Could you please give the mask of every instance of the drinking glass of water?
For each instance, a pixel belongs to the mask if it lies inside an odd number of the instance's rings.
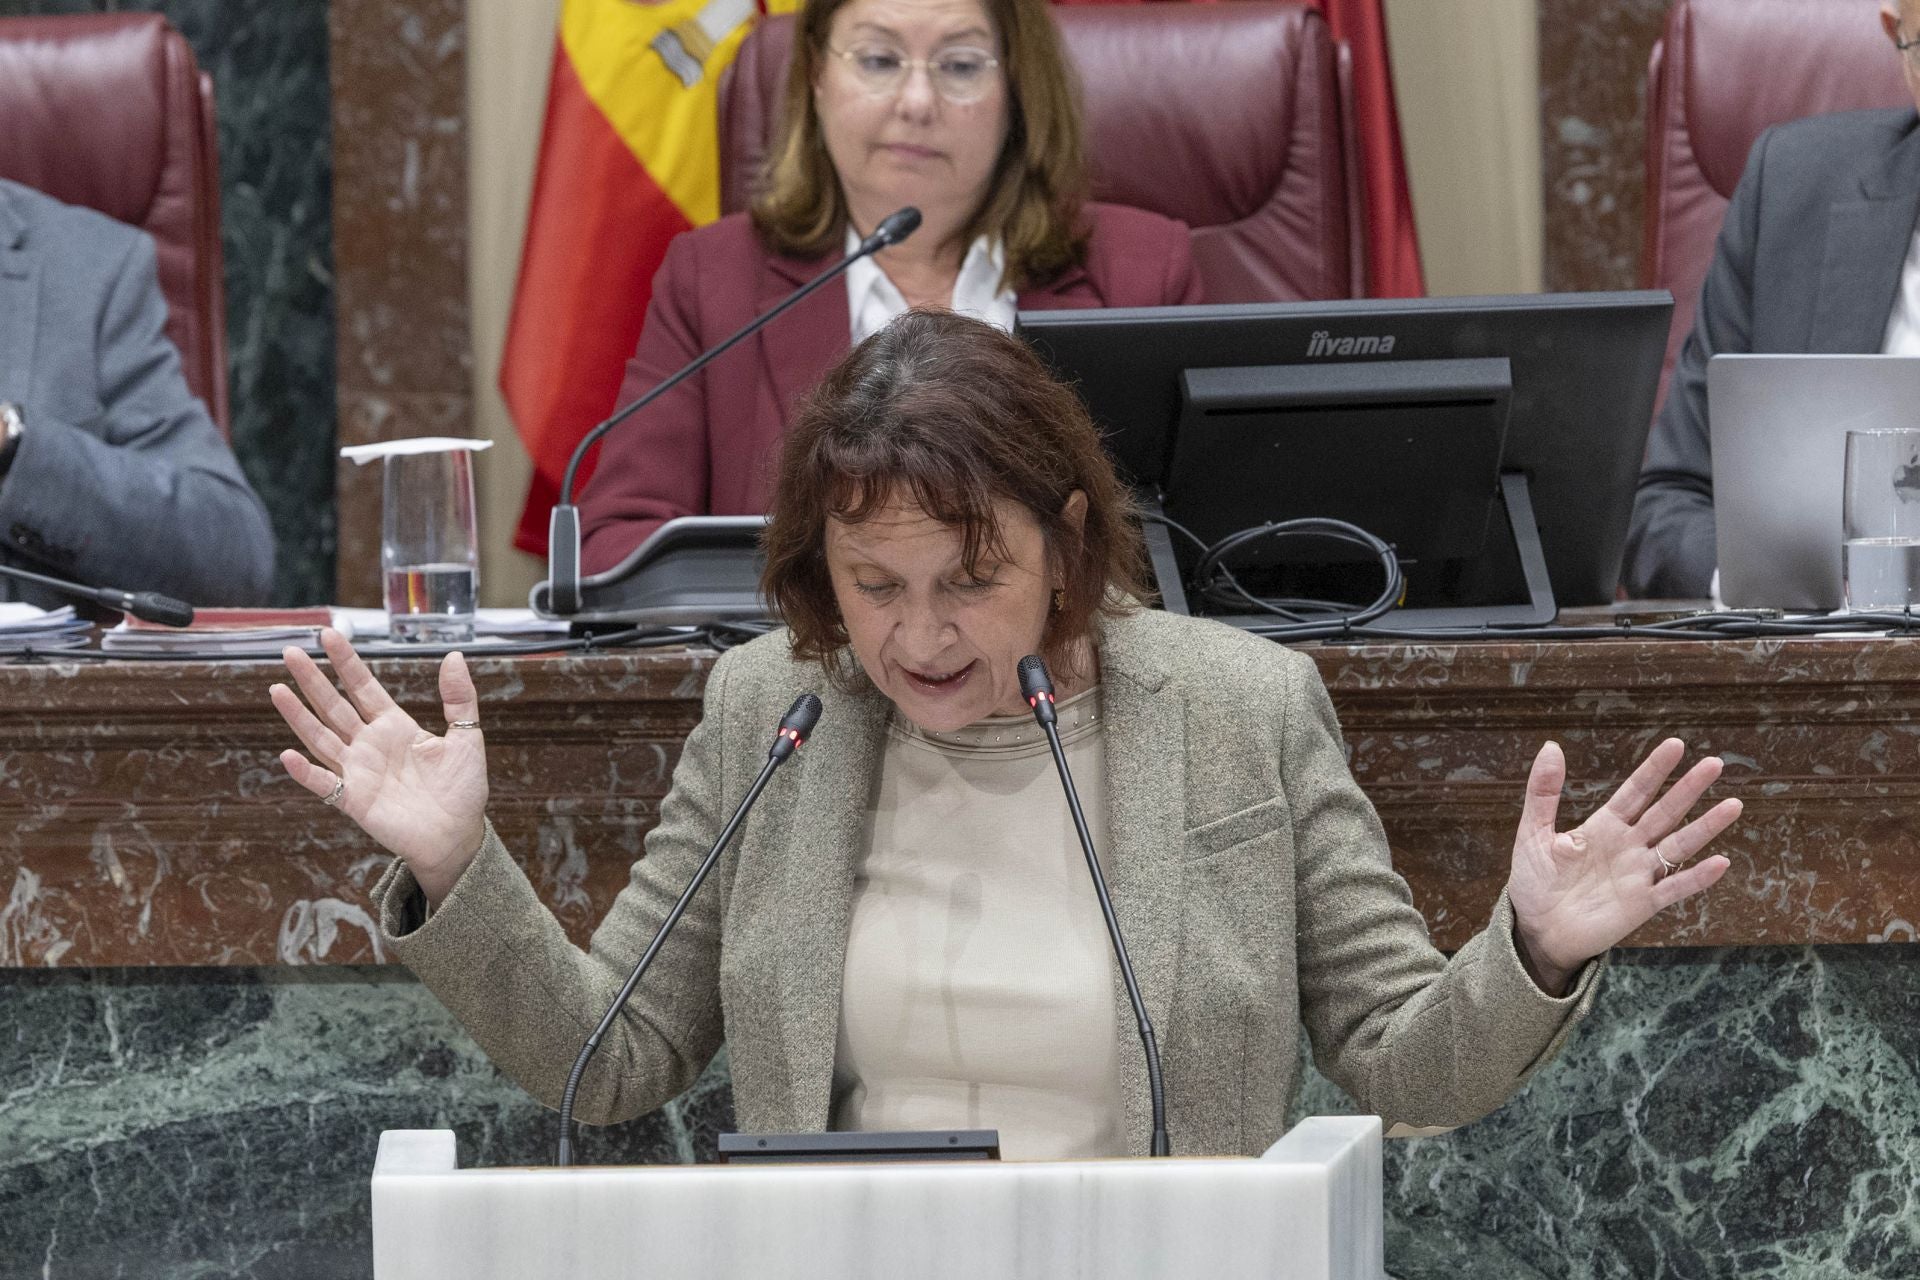
[[[461,645],[473,640],[478,581],[478,563],[475,500],[470,447],[387,455],[384,461],[382,551],[385,601],[392,640]]]
[[[1898,611],[1920,603],[1920,429],[1849,430],[1846,437],[1843,506],[1843,575],[1846,606],[1851,610]]]

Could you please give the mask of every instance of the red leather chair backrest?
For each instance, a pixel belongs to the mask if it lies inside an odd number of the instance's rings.
[[[187,41],[160,16],[146,13],[0,19],[0,174],[68,203],[89,207],[150,233],[157,245],[159,282],[170,308],[167,332],[181,352],[189,388],[204,401],[223,433],[229,429],[223,267],[219,228],[219,196],[211,79],[201,73]]]
[[[1350,112],[1342,112],[1338,48],[1320,14],[1308,5],[1244,0],[1236,4],[1060,7],[1054,11],[1066,48],[1081,74],[1094,199],[1130,205],[1179,219],[1191,227],[1195,266],[1209,302],[1345,298],[1361,294],[1351,234],[1360,219],[1349,196]],[[790,17],[767,18],[745,41],[720,90],[721,207],[730,213],[745,207],[779,110],[793,33]]]
[[[1912,105],[1897,54],[1880,28],[1878,5],[1857,0],[1678,0],[1651,57],[1647,88],[1646,184],[1641,279],[1646,286],[1671,290],[1676,301],[1661,392],[1688,331],[1722,220],[1753,143],[1766,128],[1798,118],[1837,111]]]

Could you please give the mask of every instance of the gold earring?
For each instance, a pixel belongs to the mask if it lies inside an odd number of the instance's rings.
[[[1056,588],[1052,594],[1052,608],[1054,612],[1059,612],[1064,610],[1065,604],[1065,593],[1063,588]]]

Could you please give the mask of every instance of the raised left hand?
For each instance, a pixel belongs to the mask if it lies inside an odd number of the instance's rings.
[[[1581,966],[1614,945],[1665,908],[1716,883],[1731,865],[1727,857],[1716,855],[1691,863],[1698,853],[1737,819],[1743,806],[1737,798],[1724,799],[1691,823],[1681,824],[1689,810],[1720,775],[1723,763],[1716,756],[1700,760],[1662,796],[1658,792],[1686,753],[1680,739],[1668,739],[1659,744],[1601,808],[1570,832],[1556,832],[1555,821],[1567,768],[1559,745],[1546,742],[1533,763],[1514,849],[1508,892],[1515,912],[1517,940],[1533,974],[1545,991],[1560,994]]]

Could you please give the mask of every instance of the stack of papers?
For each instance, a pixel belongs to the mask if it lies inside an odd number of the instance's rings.
[[[183,628],[168,627],[128,617],[102,635],[101,648],[106,652],[124,654],[231,654],[276,656],[287,646],[318,650],[320,628],[331,626],[359,644],[384,642],[389,632],[385,610],[316,606],[303,608],[196,608],[194,625]],[[479,609],[475,619],[476,647],[503,643],[514,637],[566,634],[567,621],[542,619],[528,609]]]
[[[81,647],[87,643],[91,625],[78,617],[70,605],[49,611],[30,604],[9,602],[0,604],[0,654],[18,654],[29,648],[37,651]]]
[[[330,608],[321,606],[305,608],[197,608],[193,625],[179,629],[128,617],[102,635],[101,648],[107,652],[127,654],[248,654],[277,655],[284,647],[317,648],[320,629],[334,623]]]
[[[475,611],[475,640],[481,644],[501,642],[506,639],[566,635],[570,625],[567,620],[542,618],[528,608],[480,608]],[[357,640],[377,640],[386,638],[389,630],[388,613],[382,609],[337,608],[333,610],[336,627]]]

